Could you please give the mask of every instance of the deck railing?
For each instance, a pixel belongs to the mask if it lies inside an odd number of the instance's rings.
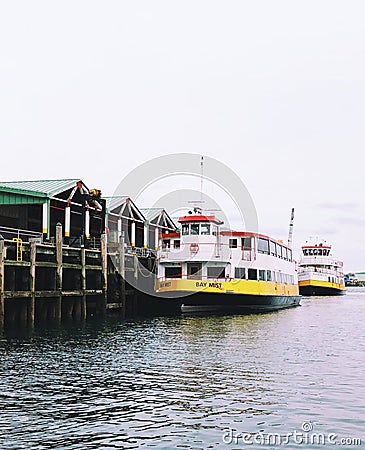
[[[7,227],[0,226],[0,233],[3,238],[8,240],[12,240],[14,238],[20,239],[24,242],[35,242],[42,243],[43,239],[43,237],[42,233],[33,231],[26,230]]]

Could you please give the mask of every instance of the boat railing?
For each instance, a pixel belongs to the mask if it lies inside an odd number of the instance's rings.
[[[308,266],[306,267],[299,267],[298,272],[298,274],[312,272],[317,273],[315,272],[320,273],[338,277],[343,277],[343,273],[341,272],[330,270],[331,269],[320,268],[312,266]]]

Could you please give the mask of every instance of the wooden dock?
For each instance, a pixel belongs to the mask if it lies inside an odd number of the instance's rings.
[[[108,309],[117,311],[123,318],[128,311],[134,312],[138,300],[138,291],[125,281],[125,275],[128,270],[134,277],[138,279],[137,254],[126,254],[123,238],[113,253],[108,253],[106,235],[101,236],[99,249],[80,248],[63,245],[62,226],[56,226],[55,243],[21,242],[17,240],[0,240],[0,328],[14,324],[24,324],[31,327],[37,322],[59,322],[64,319],[73,319],[84,320],[89,315],[103,315]]]

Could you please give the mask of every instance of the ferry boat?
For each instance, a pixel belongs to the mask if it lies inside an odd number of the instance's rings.
[[[282,242],[258,233],[234,231],[222,228],[222,223],[216,216],[193,212],[178,219],[182,231],[160,235],[160,244],[157,254],[157,270],[156,290],[161,297],[180,298],[182,312],[268,312],[296,306],[300,303],[297,274],[295,264],[292,258],[292,250]]]
[[[343,263],[334,259],[331,253],[331,246],[322,241],[308,242],[302,248],[302,254],[298,269],[298,274],[299,290],[301,295],[309,296],[314,295],[336,295],[345,293],[345,284],[343,270]]]

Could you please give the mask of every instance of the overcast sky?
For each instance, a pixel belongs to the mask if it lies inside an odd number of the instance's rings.
[[[98,187],[109,195],[129,171],[150,158],[170,153],[191,152],[214,157],[230,167],[241,177],[256,204],[261,232],[286,239],[291,206],[296,208],[294,241],[297,248],[307,237],[319,235],[332,243],[337,256],[344,260],[346,270],[365,270],[364,156],[365,78],[365,3],[361,1],[200,1],[34,1],[3,1],[0,10],[0,135],[2,180],[40,179],[80,177],[90,187]]]

